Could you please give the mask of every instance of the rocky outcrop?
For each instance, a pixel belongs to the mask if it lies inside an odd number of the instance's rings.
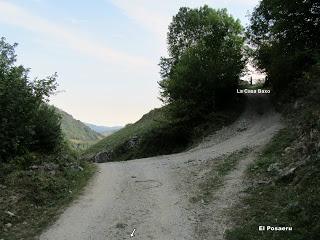
[[[126,144],[128,149],[132,149],[136,147],[139,143],[140,142],[138,136],[134,136],[132,137],[128,140]]]
[[[100,152],[94,156],[94,162],[99,163],[107,162],[112,160],[113,151],[111,150],[107,151]]]
[[[93,162],[100,163],[113,161],[119,156],[123,155],[123,154],[131,151],[138,147],[140,143],[140,138],[137,136],[133,136],[128,140],[126,141],[115,149],[107,150],[102,151],[96,154],[92,159]]]

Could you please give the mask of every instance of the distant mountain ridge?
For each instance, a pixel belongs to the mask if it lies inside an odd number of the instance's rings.
[[[99,140],[103,138],[103,135],[93,130],[85,124],[79,120],[75,119],[72,115],[62,110],[55,107],[56,111],[60,114],[61,118],[61,127],[66,139],[70,142],[73,147],[77,149],[85,149],[95,143]]]
[[[97,125],[89,123],[83,123],[87,126],[94,131],[105,136],[109,135],[121,129],[123,127],[121,126],[113,126],[109,127],[107,126]]]

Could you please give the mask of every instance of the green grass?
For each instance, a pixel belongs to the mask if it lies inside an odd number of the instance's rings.
[[[62,211],[73,199],[77,197],[96,169],[93,164],[79,160],[75,157],[65,152],[58,155],[45,156],[47,155],[30,154],[14,159],[11,163],[5,164],[1,164],[0,169],[0,239],[9,240],[16,240],[21,239],[28,240],[34,239],[46,227],[55,221],[57,217]],[[8,211],[15,215],[11,217]]]
[[[226,234],[226,240],[320,240],[320,143],[320,67],[318,63],[298,81],[292,81],[290,88],[283,92],[277,102],[278,108],[282,111],[287,127],[278,133],[266,147],[262,153],[248,170],[246,174],[249,186],[246,192],[247,194],[238,205],[231,212],[234,225]],[[289,226],[293,227],[293,232],[258,232],[258,225],[283,226]]]
[[[320,239],[320,194],[317,187],[320,185],[320,158],[319,154],[311,155],[309,160],[303,166],[297,167],[295,172],[289,175],[283,174],[287,166],[288,167],[298,166],[297,161],[302,160],[296,158],[297,154],[294,149],[288,151],[289,147],[293,147],[297,137],[295,132],[288,129],[284,129],[277,134],[264,150],[247,172],[247,178],[250,186],[246,191],[247,194],[239,205],[230,211],[235,225],[232,229],[228,230],[226,234],[226,239],[231,240],[267,240],[271,239],[278,240],[300,240],[304,239],[313,240]],[[259,225],[268,226],[288,226],[293,227],[293,232],[261,232],[257,230]]]
[[[167,109],[166,107],[155,109],[144,115],[140,120],[133,124],[130,124],[113,134],[99,141],[84,152],[84,157],[90,159],[98,153],[101,152],[111,152],[111,161],[119,161],[173,153],[181,151],[199,142],[207,135],[217,130],[226,125],[230,124],[237,119],[244,107],[244,100],[242,100],[237,103],[222,111],[209,114],[204,120],[193,126],[191,124],[181,125],[168,121],[166,113]],[[132,139],[135,139],[135,145],[130,144]]]
[[[251,150],[248,148],[241,149],[243,150],[236,151],[229,155],[224,155],[214,160],[217,164],[207,173],[205,177],[205,181],[198,186],[199,191],[196,196],[191,197],[190,200],[191,203],[195,203],[202,200],[207,203],[213,200],[213,196],[216,190],[222,186],[224,181],[224,177],[230,173],[230,172],[236,168],[241,159],[245,158]]]

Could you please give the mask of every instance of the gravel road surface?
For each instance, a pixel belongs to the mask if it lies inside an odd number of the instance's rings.
[[[40,236],[40,240],[120,240],[125,239],[154,240],[222,239],[224,231],[228,223],[224,210],[234,204],[241,189],[243,173],[248,165],[253,159],[254,153],[270,140],[273,135],[282,127],[279,115],[273,111],[267,97],[259,95],[249,95],[246,110],[235,123],[206,138],[199,146],[182,153],[128,161],[104,163],[98,165],[99,171],[89,184],[84,192],[60,217],[57,222],[50,227]],[[251,147],[254,151],[247,158],[240,162],[238,167],[226,176],[225,182],[222,188],[217,191],[217,196],[211,205],[192,204],[189,199],[197,190],[199,181],[203,181],[204,174],[219,156],[237,151],[245,147]],[[135,228],[134,237],[130,236]]]

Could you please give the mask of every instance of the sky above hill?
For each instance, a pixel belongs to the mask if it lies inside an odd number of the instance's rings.
[[[166,0],[67,0],[0,0],[0,20],[1,36],[5,36],[9,43],[17,42],[18,63],[31,68],[30,76],[42,78],[56,72],[58,73],[59,92],[51,98],[51,103],[71,114],[81,121],[104,125],[122,125],[136,121],[145,113],[154,108],[161,106],[158,87],[159,75],[158,59],[166,54],[166,38],[167,28],[172,18],[181,6],[198,7],[206,4],[213,8],[226,8],[235,17],[240,19],[244,26],[248,23],[248,15],[257,4],[259,0],[213,0],[209,1],[195,0],[182,1]]]

